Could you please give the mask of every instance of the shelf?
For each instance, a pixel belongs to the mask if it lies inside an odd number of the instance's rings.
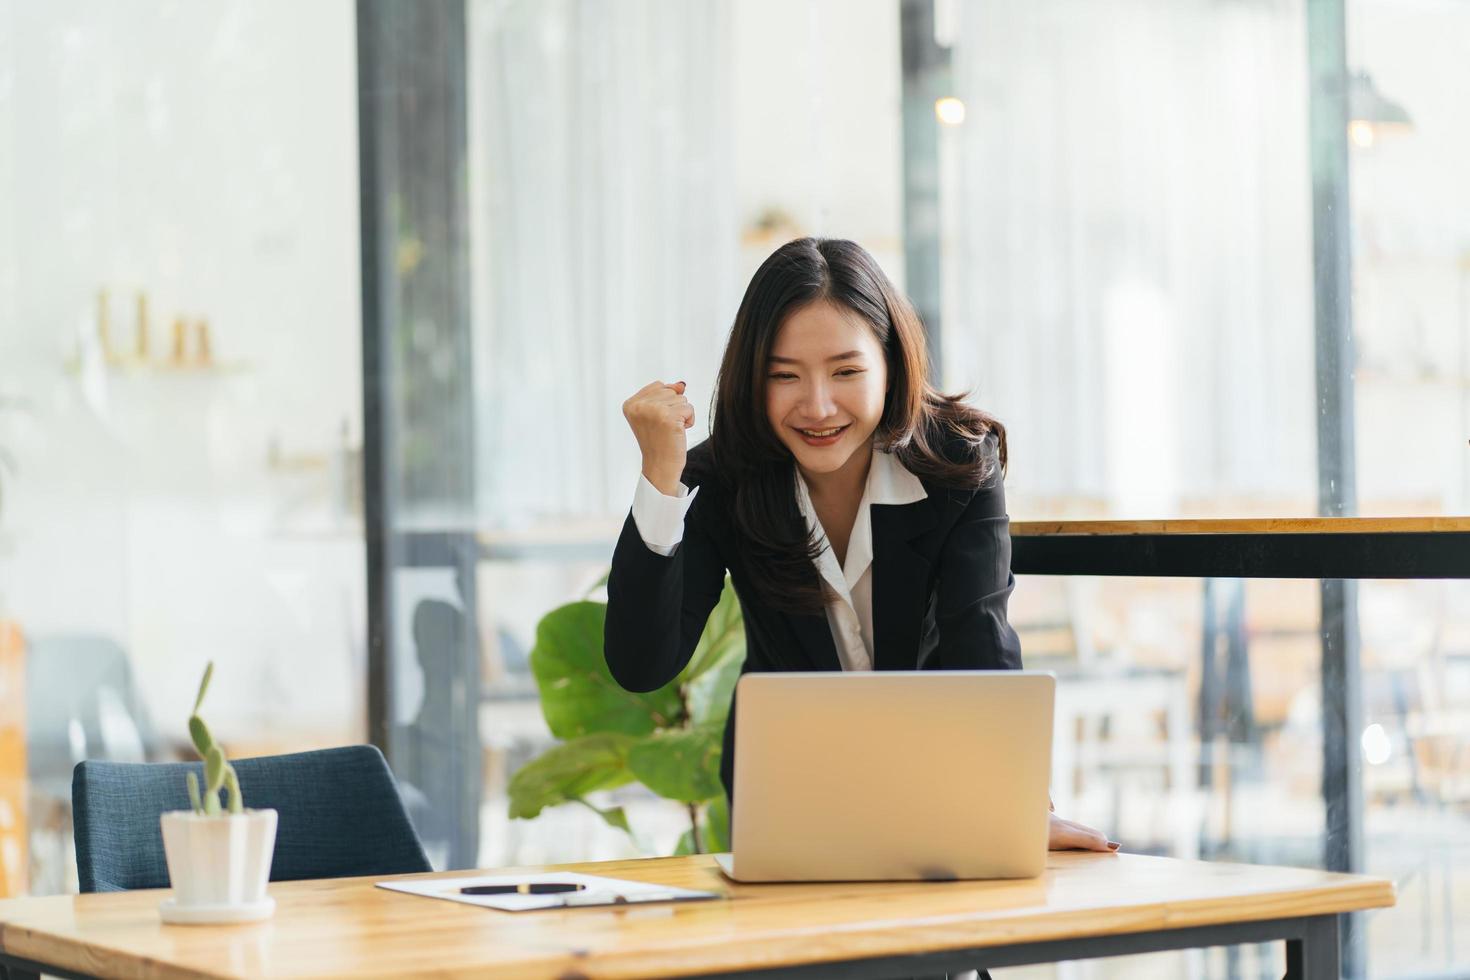
[[[140,378],[145,377],[192,378],[205,378],[244,374],[252,370],[252,366],[246,362],[223,361],[206,364],[159,362],[125,361],[103,364],[105,374],[110,377]],[[64,363],[64,370],[68,375],[77,376],[83,372],[80,362],[74,358]]]

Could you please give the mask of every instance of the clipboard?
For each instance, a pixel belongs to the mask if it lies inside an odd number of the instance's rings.
[[[710,900],[724,897],[721,893],[568,872],[551,872],[534,875],[479,875],[466,877],[375,882],[376,887],[408,894],[451,901],[509,912]],[[460,888],[485,885],[514,886],[534,882],[538,883],[583,885],[582,890],[553,894],[534,894],[516,893],[481,895],[467,895],[460,892]]]

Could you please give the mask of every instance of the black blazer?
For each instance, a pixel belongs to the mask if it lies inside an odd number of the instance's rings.
[[[921,479],[928,498],[905,505],[872,505],[874,668],[878,670],[951,669],[1013,669],[1021,667],[1020,643],[1007,620],[1007,603],[1014,584],[1010,569],[1010,541],[1003,486],[999,477],[976,491],[947,489]],[[630,512],[615,549],[609,578],[604,650],[610,673],[626,690],[647,692],[671,682],[688,662],[720,593],[727,568],[742,606],[748,652],[742,672],[842,670],[825,612],[802,615],[779,611],[755,598],[743,550],[729,514],[730,494],[710,464],[707,441],[690,450],[683,482],[701,489],[686,515],[683,540],[670,557],[660,555],[646,547]],[[733,807],[734,706],[725,729],[721,776]]]

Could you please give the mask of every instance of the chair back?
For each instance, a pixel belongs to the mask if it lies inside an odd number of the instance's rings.
[[[33,786],[49,796],[65,800],[75,764],[87,758],[131,763],[147,761],[156,751],[156,740],[125,650],[109,637],[87,634],[39,635],[31,637],[26,655],[26,727],[28,775]]]
[[[380,751],[372,745],[361,745],[233,761],[246,807],[278,810],[278,828],[271,873],[272,881],[423,872],[432,870],[403,806],[392,774]],[[141,764],[86,761],[77,764],[73,776],[73,816],[79,884],[83,893],[169,887],[159,819],[161,812],[189,808],[185,774],[192,769],[202,778],[202,763]]]

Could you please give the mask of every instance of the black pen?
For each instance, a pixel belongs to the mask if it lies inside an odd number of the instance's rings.
[[[460,889],[460,894],[471,895],[526,894],[557,894],[584,890],[587,886],[579,883],[527,882],[518,884],[484,885],[465,886]]]

